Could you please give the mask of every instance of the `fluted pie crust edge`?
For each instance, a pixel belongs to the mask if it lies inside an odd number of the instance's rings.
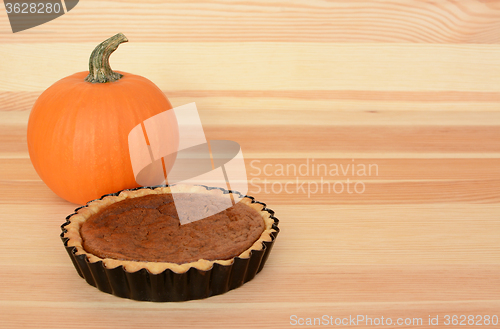
[[[63,237],[68,239],[66,246],[76,248],[75,256],[85,255],[90,263],[94,263],[102,261],[106,268],[111,269],[121,266],[128,272],[132,273],[140,270],[144,268],[153,274],[158,274],[168,269],[176,273],[186,273],[191,267],[204,271],[210,270],[216,262],[221,265],[229,265],[233,264],[235,258],[227,260],[209,260],[201,259],[197,261],[188,263],[180,264],[164,262],[127,261],[108,258],[101,258],[86,251],[83,247],[83,241],[80,232],[81,225],[94,214],[114,203],[130,198],[134,198],[152,194],[160,194],[171,193],[171,189],[168,185],[167,187],[148,188],[144,188],[133,190],[125,190],[116,195],[109,195],[97,200],[91,201],[85,206],[80,208],[72,215],[67,219],[68,223],[64,226],[65,232]],[[249,258],[252,251],[257,250],[262,250],[264,246],[263,242],[272,242],[272,233],[277,231],[271,227],[275,221],[261,203],[254,202],[251,198],[247,197],[241,198],[241,195],[237,194],[239,201],[254,209],[262,216],[264,223],[264,230],[258,240],[254,242],[252,246],[242,252],[236,257],[243,258]],[[175,185],[175,193],[198,193],[215,195],[226,198],[230,198],[231,191],[225,193],[220,189],[208,189],[203,186]]]

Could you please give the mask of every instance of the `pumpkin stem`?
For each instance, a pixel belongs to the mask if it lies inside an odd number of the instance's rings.
[[[89,60],[89,75],[85,79],[85,81],[93,83],[103,83],[116,81],[123,77],[123,75],[112,71],[109,62],[109,57],[118,47],[121,43],[129,41],[122,33],[118,33],[98,45],[93,51]]]

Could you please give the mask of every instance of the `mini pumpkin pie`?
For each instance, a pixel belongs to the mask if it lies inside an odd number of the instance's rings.
[[[62,227],[61,237],[77,271],[88,283],[107,293],[138,300],[163,301],[178,301],[203,298],[219,294],[238,287],[250,280],[263,268],[279,230],[278,221],[274,216],[274,212],[252,198],[229,191],[201,186],[175,185],[175,201],[170,187],[149,187],[123,191],[103,197],[75,210]],[[191,212],[210,211],[210,207],[217,207],[229,200],[233,202],[232,206],[205,218],[181,225],[176,204],[182,200],[184,216],[189,216]],[[200,213],[192,213],[195,218]],[[234,203],[234,198],[240,202]]]

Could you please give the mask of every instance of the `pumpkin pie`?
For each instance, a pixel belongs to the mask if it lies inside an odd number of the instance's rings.
[[[140,300],[163,301],[176,301],[203,298],[222,293],[240,286],[251,279],[262,269],[278,233],[278,220],[273,216],[274,212],[248,196],[243,196],[231,191],[201,186],[176,185],[175,200],[170,186],[150,187],[121,191],[90,202],[86,206],[78,208],[63,225],[61,237],[77,271],[87,282],[103,291],[122,297]],[[198,212],[216,205],[233,199],[233,206],[205,218],[181,225],[175,204],[180,200],[185,204],[197,205],[182,211]],[[234,204],[234,199],[241,200]]]

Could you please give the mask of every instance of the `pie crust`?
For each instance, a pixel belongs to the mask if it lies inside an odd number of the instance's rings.
[[[63,233],[61,236],[65,242],[66,247],[75,247],[74,256],[84,255],[87,259],[89,263],[95,263],[101,261],[106,269],[114,269],[122,265],[126,272],[133,273],[145,268],[150,274],[159,274],[169,269],[178,274],[184,273],[193,268],[203,271],[208,271],[216,264],[227,266],[233,264],[236,257],[226,260],[207,260],[203,259],[193,262],[181,264],[166,262],[153,262],[120,260],[109,258],[101,258],[93,254],[86,251],[83,246],[83,241],[80,232],[81,225],[94,214],[112,204],[126,199],[140,197],[145,195],[171,193],[171,188],[168,186],[164,187],[150,188],[141,188],[133,190],[126,190],[122,191],[117,195],[108,195],[96,200],[90,202],[85,206],[77,209],[75,214],[68,216],[67,221],[63,226]],[[275,218],[272,216],[273,212],[266,209],[264,204],[255,201],[250,197],[237,194],[239,201],[254,209],[261,215],[264,222],[264,230],[260,236],[251,247],[241,252],[237,257],[244,259],[250,258],[252,251],[257,251],[262,250],[265,246],[264,242],[269,243],[273,241],[275,236],[279,230],[273,225],[276,224]],[[203,186],[175,185],[175,193],[192,193],[209,194],[226,198],[231,198],[231,194],[237,192],[226,191],[216,188],[208,188]]]

